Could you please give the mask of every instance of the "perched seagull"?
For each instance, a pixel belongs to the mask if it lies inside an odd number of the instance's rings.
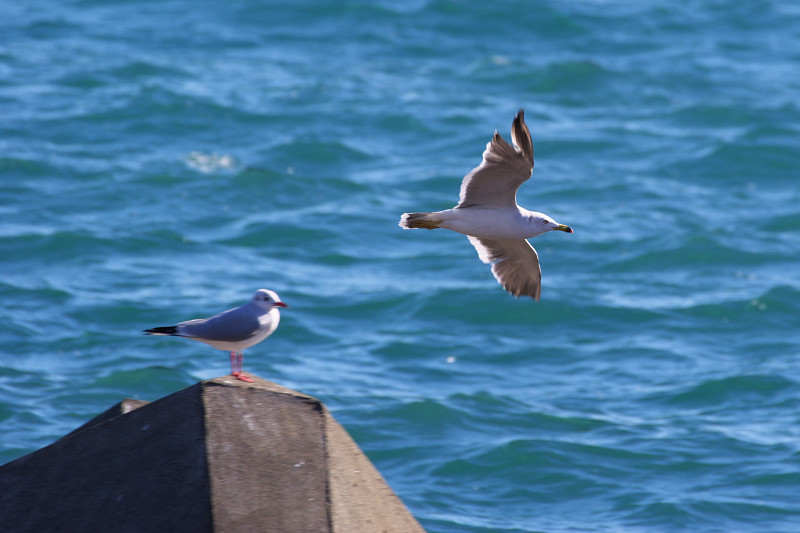
[[[259,288],[247,304],[228,310],[209,318],[185,321],[173,326],[152,328],[143,332],[148,335],[162,335],[184,337],[205,343],[217,349],[230,352],[231,374],[240,380],[253,383],[253,379],[243,374],[243,350],[259,343],[268,337],[277,329],[280,319],[279,307],[288,307],[274,291]]]
[[[516,297],[529,296],[538,301],[541,293],[541,272],[537,252],[526,240],[552,230],[574,233],[570,227],[555,222],[550,216],[521,208],[516,201],[516,193],[521,184],[531,177],[534,163],[531,135],[524,121],[524,110],[520,110],[515,117],[511,129],[511,137],[515,147],[511,146],[495,131],[492,141],[487,143],[482,162],[462,179],[459,202],[454,208],[436,212],[404,213],[398,225],[405,229],[423,228],[428,230],[443,228],[465,234],[477,251],[482,262],[492,265],[492,273],[503,288]]]

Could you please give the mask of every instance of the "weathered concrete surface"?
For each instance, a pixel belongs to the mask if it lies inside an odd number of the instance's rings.
[[[0,523],[3,531],[120,531],[321,533],[424,532],[360,449],[318,400],[258,378],[252,385],[227,377],[200,383],[150,404],[126,399],[52,445],[0,467]]]

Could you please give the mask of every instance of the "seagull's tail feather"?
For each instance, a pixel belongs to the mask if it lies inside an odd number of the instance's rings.
[[[399,226],[404,229],[438,229],[443,220],[435,218],[439,213],[404,213],[400,219]]]
[[[167,327],[157,327],[145,330],[143,331],[147,335],[169,335],[174,336],[178,334],[177,326],[169,326]]]

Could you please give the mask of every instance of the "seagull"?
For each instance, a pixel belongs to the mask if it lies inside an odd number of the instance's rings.
[[[223,312],[209,318],[185,321],[173,326],[151,328],[143,332],[148,335],[162,335],[183,337],[205,343],[217,349],[230,352],[231,374],[241,381],[252,382],[254,380],[243,373],[243,350],[259,343],[268,337],[277,329],[280,319],[279,309],[288,307],[274,291],[259,288],[247,304]]]
[[[574,233],[570,227],[557,223],[550,216],[522,208],[516,203],[516,193],[521,184],[531,177],[534,164],[531,134],[524,121],[524,110],[520,109],[514,119],[511,128],[512,147],[495,131],[492,141],[487,143],[482,162],[464,177],[461,186],[459,203],[453,208],[436,212],[403,213],[399,227],[406,229],[424,228],[429,230],[444,228],[466,235],[483,263],[491,264],[492,273],[501,286],[515,297],[528,296],[538,301],[541,293],[541,272],[537,252],[526,240],[552,230]]]

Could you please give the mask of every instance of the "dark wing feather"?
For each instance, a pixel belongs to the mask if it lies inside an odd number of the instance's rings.
[[[526,161],[533,167],[534,163],[532,142],[532,138],[529,130],[524,121],[524,110],[521,109],[515,117],[511,129],[512,142],[521,152]]]

